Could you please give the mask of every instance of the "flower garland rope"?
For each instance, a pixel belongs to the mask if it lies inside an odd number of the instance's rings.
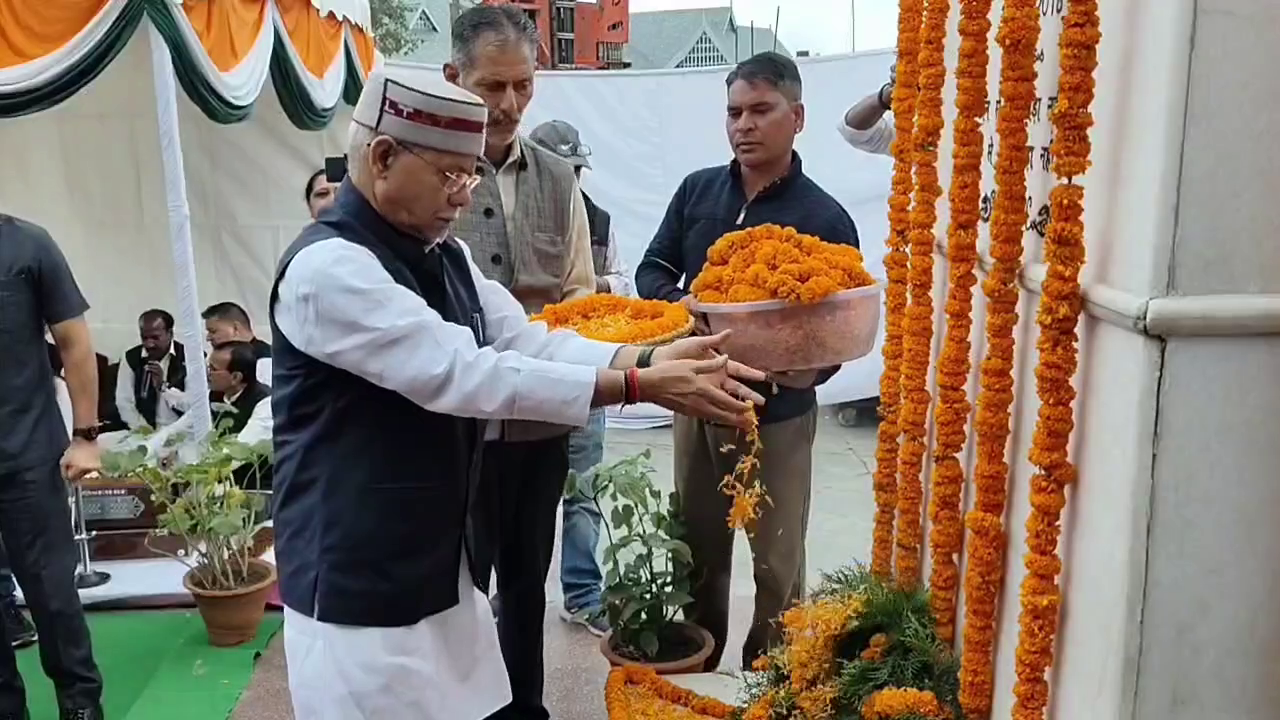
[[[909,238],[909,303],[905,316],[901,378],[902,395],[899,416],[901,440],[898,468],[898,497],[896,543],[896,579],[906,587],[915,587],[920,581],[921,546],[922,542],[923,462],[927,441],[927,421],[931,400],[927,379],[932,352],[934,313],[932,295],[937,200],[942,194],[937,171],[938,149],[944,124],[942,93],[946,72],[944,53],[950,0],[927,0],[920,39],[918,56],[919,86],[914,139],[916,188]]]
[[[999,93],[1001,102],[997,117],[999,148],[995,171],[996,193],[990,227],[993,266],[983,285],[987,306],[986,328],[987,347],[981,368],[975,427],[976,442],[975,499],[967,518],[967,563],[964,584],[966,602],[963,641],[960,701],[967,718],[989,717],[993,689],[994,637],[997,606],[1003,578],[1005,545],[1004,517],[1009,469],[1006,459],[1013,396],[1014,331],[1018,321],[1017,308],[1019,296],[1017,277],[1021,265],[1023,233],[1026,222],[1027,125],[1036,92],[1036,58],[1040,19],[1038,0],[1005,0],[996,39],[1002,50]]]
[[[948,232],[949,290],[946,306],[946,333],[937,364],[938,395],[936,400],[934,466],[930,497],[931,553],[930,597],[939,638],[950,645],[954,638],[959,572],[958,559],[963,543],[962,507],[965,472],[959,456],[965,447],[970,408],[967,392],[970,369],[973,288],[976,283],[977,239],[980,211],[983,141],[981,121],[987,105],[988,40],[992,0],[960,0],[958,63],[955,69],[957,114],[953,130],[953,167],[950,185],[950,226]]]
[[[1043,244],[1047,270],[1037,316],[1039,363],[1035,371],[1040,406],[1029,458],[1037,469],[1031,480],[1031,513],[1027,521],[1026,575],[1021,588],[1020,634],[1016,654],[1015,702],[1012,715],[1015,720],[1044,719],[1050,693],[1046,675],[1051,666],[1061,599],[1057,578],[1062,564],[1057,549],[1066,487],[1074,481],[1077,471],[1068,456],[1069,439],[1074,426],[1073,404],[1076,394],[1071,382],[1078,366],[1077,327],[1082,305],[1079,275],[1085,256],[1083,213],[1084,188],[1074,182],[1090,165],[1092,116],[1090,110],[1094,95],[1098,45],[1101,37],[1097,0],[1069,0],[1059,41],[1060,67],[1057,105],[1052,115],[1054,172],[1060,181],[1050,194],[1050,221]]]
[[[895,158],[888,215],[890,230],[884,264],[888,283],[885,292],[885,339],[882,346],[884,366],[880,383],[880,411],[882,420],[878,427],[877,461],[873,484],[876,508],[873,530],[872,572],[882,579],[892,575],[895,514],[898,500],[899,409],[901,401],[901,373],[905,311],[907,306],[908,259],[907,246],[911,220],[910,211],[914,182],[915,149],[912,142],[915,122],[920,24],[922,20],[922,0],[900,0],[897,44],[898,50],[897,75],[892,101],[896,132],[892,150]]]

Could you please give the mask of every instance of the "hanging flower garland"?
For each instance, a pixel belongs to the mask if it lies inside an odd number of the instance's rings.
[[[892,101],[895,125],[893,152],[895,159],[889,203],[889,221],[888,252],[884,260],[887,282],[885,294],[886,334],[882,347],[884,367],[880,383],[880,410],[882,420],[878,429],[877,462],[873,482],[876,510],[873,531],[872,572],[882,579],[892,575],[895,512],[898,500],[899,411],[901,400],[901,372],[905,315],[908,299],[908,237],[911,221],[910,209],[914,183],[915,149],[913,145],[918,68],[919,36],[923,12],[923,0],[899,0],[897,75]]]
[[[896,547],[896,579],[909,588],[919,584],[922,540],[923,460],[927,443],[927,421],[931,398],[928,385],[928,374],[932,352],[934,313],[932,295],[937,200],[942,194],[937,171],[938,147],[944,125],[942,91],[946,75],[944,51],[950,0],[927,0],[918,53],[919,88],[914,139],[916,188],[909,238],[909,303],[905,316],[901,378],[902,396],[898,420],[902,436],[898,469],[898,497]]]
[[[950,645],[954,638],[959,572],[958,559],[963,543],[962,507],[965,472],[960,457],[966,443],[970,405],[967,392],[970,369],[973,288],[976,283],[977,243],[981,192],[983,135],[981,120],[987,105],[988,40],[992,0],[960,0],[958,63],[955,69],[957,114],[953,130],[953,167],[950,185],[950,226],[948,232],[949,292],[946,304],[946,333],[937,364],[938,393],[935,410],[934,470],[930,495],[931,553],[930,597],[939,638]]]
[[[1021,264],[1026,210],[1027,125],[1036,95],[1036,57],[1039,34],[1039,0],[1005,0],[996,39],[1002,50],[997,127],[999,147],[995,173],[996,195],[990,224],[991,250],[995,262],[983,285],[987,303],[986,331],[987,346],[981,369],[975,428],[977,456],[974,478],[975,500],[966,520],[969,535],[966,541],[967,565],[964,586],[966,604],[961,673],[961,703],[967,718],[988,718],[992,700],[995,622],[1004,568],[1005,537],[1004,520],[1009,469],[1006,459],[1013,397],[1014,332],[1018,321],[1018,274]]]
[[[1090,110],[1095,93],[1095,73],[1100,32],[1097,0],[1069,0],[1059,41],[1060,73],[1057,105],[1052,114],[1054,173],[1061,180],[1050,194],[1050,222],[1045,236],[1044,254],[1048,268],[1037,315],[1039,362],[1035,372],[1040,406],[1029,459],[1038,468],[1031,481],[1031,513],[1027,521],[1026,575],[1021,588],[1020,632],[1016,655],[1014,720],[1040,720],[1044,718],[1050,694],[1046,674],[1052,664],[1061,597],[1057,579],[1062,563],[1057,550],[1066,487],[1075,480],[1076,469],[1068,457],[1068,445],[1074,424],[1072,379],[1078,366],[1077,328],[1082,302],[1079,274],[1085,258],[1083,215],[1084,188],[1073,181],[1089,168],[1091,149],[1089,131],[1094,122]]]

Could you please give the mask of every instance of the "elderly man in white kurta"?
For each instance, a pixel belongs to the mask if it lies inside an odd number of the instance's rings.
[[[275,526],[290,686],[297,720],[479,720],[510,701],[510,689],[485,591],[490,572],[489,532],[469,514],[486,420],[519,419],[583,426],[591,407],[644,400],[722,423],[744,425],[750,404],[764,401],[730,377],[763,378],[715,353],[724,336],[684,340],[656,350],[599,343],[529,322],[519,303],[499,284],[485,280],[448,228],[476,185],[475,163],[484,146],[485,106],[477,97],[426,74],[390,68],[373,72],[354,112],[349,155],[350,176],[340,188],[334,206],[322,212],[281,257],[272,293]]]

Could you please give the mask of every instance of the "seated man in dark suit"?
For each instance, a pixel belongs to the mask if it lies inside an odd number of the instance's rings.
[[[208,383],[213,401],[213,422],[216,433],[233,436],[241,442],[251,445],[270,440],[272,432],[272,418],[269,387],[258,381],[256,377],[257,359],[249,342],[233,341],[216,345],[210,353],[207,361]],[[157,455],[161,454],[166,444],[179,435],[191,430],[193,420],[188,413],[175,423],[160,430],[148,439],[148,447]],[[236,470],[236,482],[247,489],[270,490],[270,465],[262,462],[256,472],[250,465]]]

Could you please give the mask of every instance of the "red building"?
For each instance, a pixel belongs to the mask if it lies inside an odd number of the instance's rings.
[[[484,0],[485,4],[510,4],[522,8],[535,23],[541,37],[538,61],[539,67],[557,69],[609,69],[626,67],[623,58],[623,47],[629,40],[630,21],[629,0],[598,0],[594,2],[583,2],[576,0]]]

